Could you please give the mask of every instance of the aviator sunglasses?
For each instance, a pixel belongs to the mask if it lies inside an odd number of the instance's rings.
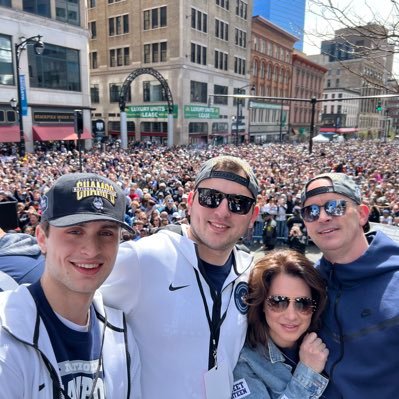
[[[341,200],[331,200],[327,201],[324,205],[319,205],[313,204],[302,208],[301,211],[302,218],[307,222],[312,222],[318,220],[321,212],[321,208],[323,208],[328,216],[342,216],[345,214],[348,201],[340,199]]]
[[[226,194],[217,190],[206,188],[197,188],[198,194],[198,200],[200,205],[204,207],[214,209],[218,207],[225,198],[227,199],[230,212],[241,215],[244,215],[248,213],[255,202],[255,199],[242,195],[230,194]]]
[[[316,301],[308,297],[302,297],[290,298],[285,296],[277,295],[270,295],[266,300],[268,307],[273,311],[279,313],[285,311],[288,307],[290,302],[292,301],[294,305],[294,309],[299,312],[306,315],[312,314],[316,310],[317,306]]]

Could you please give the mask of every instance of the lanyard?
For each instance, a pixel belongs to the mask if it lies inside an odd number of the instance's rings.
[[[205,271],[204,271],[200,260],[198,257],[198,265],[200,270],[209,286],[212,300],[213,301],[212,314],[212,318],[211,318],[205,295],[198,270],[194,268],[195,273],[198,285],[203,302],[206,315],[209,327],[210,333],[209,353],[208,360],[208,370],[209,370],[216,366],[217,368],[217,351],[220,334],[220,329],[222,324],[226,318],[232,295],[234,289],[232,288],[227,309],[221,317],[222,296],[222,292],[218,293],[212,286],[206,275]]]

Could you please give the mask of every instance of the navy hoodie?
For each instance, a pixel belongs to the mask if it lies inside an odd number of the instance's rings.
[[[317,267],[328,283],[328,306],[324,314],[324,324],[320,334],[330,352],[326,368],[330,381],[324,394],[327,399],[380,399],[397,398],[399,394],[399,244],[394,241],[381,232],[374,232],[367,235],[369,243],[367,251],[354,262],[347,264],[332,264],[323,257]]]

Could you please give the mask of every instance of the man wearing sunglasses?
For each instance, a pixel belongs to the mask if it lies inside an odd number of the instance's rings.
[[[366,205],[362,204],[360,190],[351,177],[341,173],[329,173],[314,177],[307,182],[302,192],[302,207],[301,212],[309,235],[324,255],[316,266],[328,284],[328,305],[324,314],[324,322],[320,335],[330,352],[326,367],[330,382],[324,394],[327,399],[358,398],[367,399],[396,397],[399,391],[398,371],[399,367],[399,291],[399,245],[381,232],[364,233],[363,227],[367,224],[369,211]]]
[[[101,289],[106,302],[126,310],[127,318],[135,334],[142,360],[142,390],[144,399],[162,398],[185,399],[230,399],[232,390],[232,373],[245,339],[247,306],[244,299],[248,289],[247,282],[252,256],[236,247],[238,241],[254,223],[258,213],[256,202],[258,187],[256,176],[246,162],[232,156],[221,156],[206,161],[202,166],[195,180],[194,189],[188,196],[188,210],[190,217],[190,225],[171,226],[138,241],[121,244],[115,270]]]

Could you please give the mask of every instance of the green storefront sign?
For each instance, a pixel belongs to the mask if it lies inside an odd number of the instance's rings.
[[[127,118],[168,118],[168,110],[167,105],[154,105],[152,106],[128,106],[126,109]],[[178,113],[178,106],[173,104],[173,117],[177,119]]]
[[[189,119],[216,119],[220,118],[220,112],[218,107],[211,107],[199,106],[185,105],[184,108],[184,118]]]

